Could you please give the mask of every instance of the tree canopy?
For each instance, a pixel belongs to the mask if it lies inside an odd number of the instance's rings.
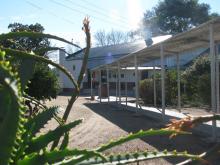
[[[205,22],[209,20],[218,15],[217,13],[210,13],[210,6],[207,4],[203,3],[199,3],[198,0],[164,0],[159,2],[157,6],[155,7],[150,11],[146,11],[142,22],[143,27],[150,30],[153,34],[153,35],[157,35],[159,33],[174,34],[178,33],[183,32],[199,25],[200,24]]]
[[[56,75],[48,65],[43,63],[37,63],[36,61],[34,69],[34,74],[33,74],[29,84],[27,85],[28,87],[25,91],[26,93],[35,98],[41,100],[56,98],[57,94],[59,90],[59,83]],[[36,38],[22,37],[18,37],[18,38],[11,40],[6,40],[1,43],[4,47],[8,47],[14,49],[31,52],[29,51],[31,51],[36,53],[38,49],[46,48],[50,46],[50,41],[46,38]],[[9,28],[11,32],[21,32],[25,31],[30,32],[35,32],[42,33],[44,32],[44,28],[41,24],[37,23],[36,24],[26,25],[19,23],[12,23],[14,24],[9,24],[8,28]],[[22,65],[21,61],[16,59],[10,59],[14,61],[14,65],[18,68]],[[44,56],[46,55],[43,53],[41,54],[37,53],[37,55]]]

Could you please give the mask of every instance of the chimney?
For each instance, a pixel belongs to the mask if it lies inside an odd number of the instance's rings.
[[[148,29],[144,29],[143,32],[143,34],[146,46],[148,47],[152,45],[153,44],[152,35],[152,31],[151,33]]]

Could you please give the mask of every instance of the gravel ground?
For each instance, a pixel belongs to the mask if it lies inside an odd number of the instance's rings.
[[[146,117],[145,116],[135,115],[134,113],[122,110],[118,107],[111,105],[104,104],[100,104],[85,97],[79,97],[73,107],[68,119],[68,121],[72,121],[81,118],[85,119],[82,124],[71,130],[70,135],[70,140],[69,147],[71,148],[75,147],[80,148],[88,148],[92,149],[97,147],[104,143],[107,143],[109,140],[118,138],[131,132],[136,132],[141,129],[146,130],[152,128],[159,128],[163,127],[162,123]],[[167,136],[157,136],[139,139],[125,143],[110,150],[106,151],[106,154],[113,153],[117,153],[132,152],[146,150],[161,150],[166,149],[170,150],[177,149],[177,151],[183,151],[187,150],[189,152],[198,154],[203,152],[209,148],[210,144],[205,143],[204,141],[197,137],[193,135],[185,135],[181,136],[171,139]],[[185,159],[177,158],[162,159],[163,158],[146,161],[138,164],[163,165],[167,165],[174,164]],[[56,99],[46,103],[48,106],[57,105],[61,106],[62,109],[65,109],[69,96],[60,96]],[[45,127],[42,131],[43,132],[53,129],[57,126],[56,120],[51,120]]]

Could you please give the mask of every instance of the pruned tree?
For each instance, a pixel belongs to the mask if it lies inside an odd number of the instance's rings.
[[[104,31],[106,30],[100,30],[95,33],[94,37],[96,41],[96,45],[99,46],[115,45],[123,43],[132,42],[136,40],[137,38],[138,32],[135,31],[125,32],[114,30],[113,29],[108,33]]]
[[[106,32],[104,30],[100,30],[96,32],[94,36],[94,37],[96,41],[96,45],[99,46],[103,46],[107,45],[107,43]]]

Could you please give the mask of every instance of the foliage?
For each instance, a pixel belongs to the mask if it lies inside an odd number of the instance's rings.
[[[165,92],[166,98],[165,96],[166,102],[166,104],[171,105],[176,105],[177,99],[177,74],[176,70],[168,70],[167,72],[166,70],[165,85]],[[139,86],[140,96],[145,103],[145,104],[149,104],[152,105],[154,101],[153,98],[154,98],[153,87],[153,78],[147,78],[149,79],[141,80]],[[156,86],[156,92],[157,104],[161,104],[161,75],[162,74],[158,73],[156,75],[156,82],[155,80]]]
[[[185,89],[187,100],[192,102],[194,101],[198,102],[202,102],[208,105],[212,104],[211,103],[211,101],[210,94],[211,96],[210,90],[211,92],[210,75],[210,62],[208,56],[201,56],[203,57],[198,57],[193,63],[192,65],[185,70],[182,76],[186,87]]]
[[[57,76],[49,67],[49,66],[42,64],[38,64],[35,68],[34,74],[32,78],[31,77],[30,82],[27,86],[26,93],[30,96],[34,97],[39,100],[52,99],[56,98],[57,95],[60,88]]]
[[[17,67],[19,67],[19,65],[25,65],[26,68],[28,64],[29,65],[35,65],[35,67],[33,67],[34,74],[30,77],[28,87],[25,91],[31,96],[34,97],[39,100],[43,100],[47,99],[56,98],[57,94],[59,91],[59,83],[57,77],[48,66],[47,64],[36,63],[32,61],[23,62],[25,61],[19,62],[18,58],[14,59],[13,57],[13,60],[9,60],[14,62]],[[16,35],[18,36],[10,39],[2,39],[0,43],[5,47],[23,51],[31,52],[31,51],[36,53],[41,56],[45,56],[47,52],[43,51],[38,51],[40,50],[48,48],[50,45],[48,38],[42,37],[33,38],[33,37],[20,36]],[[8,27],[13,33],[20,32],[18,33],[25,32],[29,33],[27,32],[43,33],[44,29],[43,26],[37,23],[33,25],[33,24],[29,25],[25,25],[18,23],[13,23],[8,26]],[[43,86],[41,85],[44,84]]]
[[[200,4],[198,0],[164,0],[159,2],[157,6],[152,9],[152,11],[148,11],[144,14],[144,18],[142,23],[145,28],[151,31],[155,36],[155,34],[157,35],[162,33],[175,34],[186,31],[217,16],[219,14],[213,13],[210,14],[210,7],[209,5],[205,3],[201,3]]]
[[[135,139],[147,136],[184,134],[188,134],[188,132],[184,132],[180,126],[184,124],[187,121],[187,123],[192,120],[185,120],[180,122],[175,122],[175,127],[170,126],[166,129],[151,130],[142,131],[119,138],[101,146],[96,149],[90,150],[86,149],[82,150],[76,148],[72,149],[68,149],[68,132],[82,122],[81,119],[67,123],[66,122],[68,116],[73,104],[77,98],[79,93],[79,87],[82,81],[86,68],[90,45],[90,32],[88,19],[85,19],[83,28],[86,34],[87,45],[80,74],[77,81],[71,76],[67,70],[58,64],[54,63],[46,58],[42,57],[22,51],[9,48],[0,47],[6,52],[0,51],[0,101],[1,105],[0,110],[0,164],[16,164],[21,165],[30,164],[34,165],[43,164],[52,164],[56,163],[61,164],[104,164],[110,162],[113,164],[117,164],[133,162],[162,157],[174,157],[178,156],[185,157],[192,159],[201,160],[200,156],[188,154],[187,152],[178,152],[174,150],[170,152],[165,150],[160,152],[156,151],[152,152],[148,151],[141,153],[131,153],[123,155],[115,155],[105,156],[102,152],[116,146]],[[58,116],[58,107],[47,107],[30,97],[26,97],[24,92],[25,88],[21,88],[27,86],[27,77],[30,73],[17,73],[13,68],[13,66],[7,59],[14,56],[22,60],[27,60],[39,61],[47,64],[51,64],[55,66],[68,76],[73,84],[74,88],[73,94],[68,104],[62,119]],[[40,104],[40,110],[34,115],[28,118],[25,115],[29,108],[24,104],[27,98]],[[56,119],[59,125],[55,129],[45,133],[38,134],[40,130],[52,118]],[[214,120],[220,120],[218,115],[196,119],[191,122],[200,122]],[[34,37],[47,37],[58,38],[55,36],[33,33]],[[7,37],[15,37],[18,33],[12,33]],[[48,149],[49,145],[53,141],[53,146],[50,151]],[[20,35],[31,35],[28,33],[19,33]],[[33,70],[28,70],[32,74],[33,74]],[[63,137],[63,141],[58,140]],[[20,70],[17,72],[21,72],[24,70]],[[0,40],[2,36],[0,35]]]

